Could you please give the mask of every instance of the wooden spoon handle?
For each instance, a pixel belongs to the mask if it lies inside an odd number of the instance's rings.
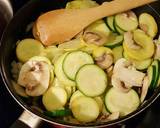
[[[113,15],[117,13],[123,12],[128,10],[133,9],[137,7],[139,7],[146,4],[150,4],[149,3],[157,1],[158,0],[114,0],[110,2],[104,2],[100,7],[99,5],[99,9],[95,9],[95,14],[97,10],[98,12],[99,10],[99,16],[97,16],[97,18],[99,17],[99,19],[107,16]]]

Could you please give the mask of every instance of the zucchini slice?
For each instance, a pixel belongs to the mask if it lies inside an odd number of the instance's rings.
[[[158,85],[158,83],[160,75],[160,61],[158,60],[154,60],[152,64],[154,66],[155,66],[156,69],[154,70],[156,70],[155,75],[155,80],[152,87],[154,87],[151,89],[155,89]]]
[[[28,61],[31,57],[41,55],[42,51],[43,53],[44,48],[42,44],[38,40],[27,38],[28,39],[21,40],[18,44],[16,48],[16,54],[19,61],[24,62]]]
[[[99,107],[96,101],[92,98],[87,97],[83,96],[81,97],[80,97],[76,100],[73,101],[71,105],[71,108],[73,115],[78,121],[83,122],[91,122],[96,120],[100,112],[99,111]]]
[[[123,46],[124,50],[127,54],[128,56],[129,54],[129,57],[133,58],[133,59],[141,61],[141,60],[148,59],[152,57],[154,53],[154,46],[155,48],[153,41],[151,37],[145,34],[142,30],[138,29],[134,31],[133,32],[133,36],[132,33],[128,32],[129,33],[125,33],[124,38]]]
[[[139,17],[139,25],[141,29],[147,33],[150,37],[154,38],[156,35],[158,31],[158,27],[156,22],[153,16],[147,13],[142,13]]]
[[[75,92],[74,92],[70,99],[70,103],[69,104],[71,107],[72,102],[79,97],[84,96],[86,96],[78,90]]]
[[[72,115],[72,113],[70,109],[63,109],[59,110],[49,111],[44,111],[44,115],[46,115],[50,117],[62,117]]]
[[[135,67],[136,69],[140,70],[144,70],[148,68],[151,64],[152,63],[152,59],[151,58],[139,61],[140,60],[136,60],[132,58],[128,55],[127,54],[126,52],[123,52],[124,59],[125,57],[126,59],[131,61]]]
[[[126,32],[120,28],[116,23],[114,19],[114,23],[112,24],[114,24],[114,28],[117,34],[122,35]]]
[[[98,3],[94,2],[96,1],[88,0],[73,0],[75,1],[68,2],[66,5],[66,9],[84,9],[93,7],[98,6]]]
[[[101,95],[105,90],[107,86],[107,77],[105,72],[100,68],[96,65],[90,64],[86,65],[85,65],[81,67],[77,73],[76,78],[76,80],[77,86],[80,91],[87,96],[93,97]]]
[[[86,64],[93,64],[94,62],[92,58],[88,53],[81,51],[73,51],[75,52],[71,52],[67,55],[66,56],[64,59],[63,64],[63,70],[67,77],[72,80],[76,80],[75,79],[76,74],[80,67]]]
[[[69,79],[68,78],[65,74],[62,67],[63,65],[64,58],[65,58],[68,53],[66,53],[61,56],[59,58],[55,63],[54,65],[55,67],[55,73],[60,82],[62,82],[62,84],[66,85],[75,86],[75,82]]]
[[[114,58],[114,64],[118,59],[123,58],[123,47],[122,46],[118,46],[112,49]]]
[[[116,112],[120,112],[120,116],[124,116],[136,110],[140,104],[140,100],[138,95],[137,92],[132,89],[128,92],[126,93],[122,92],[117,89],[113,87],[106,93],[105,100],[105,104],[108,110],[112,113]]]
[[[75,38],[77,39],[73,39],[69,41],[58,45],[58,48],[61,49],[65,50],[66,51],[73,51],[78,50],[84,47],[85,47],[85,45],[81,38]]]
[[[47,57],[43,56],[35,56],[29,59],[29,60],[42,61],[48,64],[49,65],[51,65],[51,62]]]
[[[111,31],[116,32],[114,25],[114,18],[116,17],[112,16],[108,16],[110,17],[107,17],[105,21],[106,21],[106,23],[110,29]]]
[[[102,111],[104,104],[102,99],[99,95],[98,97],[95,97],[94,99],[97,103],[99,107],[99,111],[102,112]]]
[[[131,31],[135,30],[138,26],[138,21],[137,17],[134,12],[130,11],[122,13],[116,15],[115,18],[115,22],[117,26],[121,29],[125,31]]]
[[[57,87],[50,87],[44,94],[42,98],[42,100],[43,104],[48,111],[50,111],[62,109],[67,102],[67,94],[64,88],[56,86]]]
[[[147,72],[149,79],[150,83],[149,81],[150,85],[149,83],[150,87],[149,85],[150,90],[152,90],[153,91],[155,87],[156,79],[156,67],[157,66],[153,65],[149,67],[147,71]]]
[[[113,48],[121,45],[123,41],[123,35],[111,34],[110,33],[110,37],[109,35],[107,42],[103,45],[110,48]]]

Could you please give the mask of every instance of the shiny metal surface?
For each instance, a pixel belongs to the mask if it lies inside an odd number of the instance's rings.
[[[13,12],[11,4],[9,0],[0,0],[0,36],[1,36],[4,29],[7,24],[11,19],[13,16]]]

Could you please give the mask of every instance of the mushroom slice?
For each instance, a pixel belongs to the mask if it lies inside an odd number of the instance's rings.
[[[19,84],[27,89],[26,90],[27,95],[32,96],[39,96],[41,95],[48,89],[50,77],[50,69],[48,64],[42,61],[30,60],[26,62],[22,67],[19,74],[18,83]]]
[[[118,89],[123,92],[128,92],[131,88],[126,86],[124,82],[119,79],[114,75],[113,75],[111,80],[113,87],[117,88]]]
[[[95,58],[97,65],[99,65],[102,69],[106,69],[110,67],[113,63],[114,61],[113,54],[111,50],[111,49],[103,47],[100,47],[96,49],[93,51],[93,57]]]
[[[115,120],[119,118],[120,114],[119,112],[113,112],[113,113],[109,115],[107,119],[110,120]]]
[[[102,32],[96,31],[85,31],[83,37],[83,38],[86,43],[93,44],[100,46],[101,46],[106,43],[107,39],[107,38]]]
[[[118,119],[120,115],[120,113],[118,112],[113,112],[113,113],[108,115],[104,114],[99,117],[98,119],[102,122],[104,122]]]
[[[143,80],[145,76],[145,74],[139,71],[135,70],[135,68],[131,68],[132,64],[132,63],[123,58],[121,59],[119,59],[115,64],[113,71],[112,81],[112,85],[117,87],[120,88],[122,87],[122,83],[125,83],[125,85],[129,85],[134,86],[141,87],[142,85]]]
[[[138,30],[134,30],[131,34],[131,32],[128,32],[124,34],[124,40],[123,44],[124,52],[125,52],[132,58],[136,60],[142,61],[142,60],[151,58],[153,56],[155,47],[153,41],[153,39],[147,35],[146,36],[145,32],[139,29],[136,29]]]
[[[141,97],[140,98],[141,102],[143,102],[147,94],[149,87],[149,80],[148,76],[145,76],[144,81],[143,79],[143,84],[141,93]]]
[[[126,32],[124,35],[124,39],[128,45],[128,47],[130,47],[132,49],[137,50],[141,48],[141,46],[136,43],[133,39],[133,36],[132,32]]]
[[[160,36],[158,40],[155,40],[156,51],[155,52],[154,57],[155,59],[159,59],[160,61]]]

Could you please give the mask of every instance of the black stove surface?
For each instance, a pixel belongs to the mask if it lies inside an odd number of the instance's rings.
[[[9,127],[19,116],[22,112],[23,110],[14,100],[10,95],[6,88],[5,87],[0,77],[0,128],[9,128]],[[121,127],[126,128],[160,128],[160,96],[153,105],[139,115],[132,119],[128,121]],[[24,4],[29,0],[11,0],[11,4],[12,2],[14,12],[15,12]],[[40,127],[45,128],[50,127],[52,126],[44,122]],[[156,12],[160,12],[160,5],[159,8],[155,9],[158,11]],[[117,127],[119,128],[119,126],[115,127],[117,128]]]

